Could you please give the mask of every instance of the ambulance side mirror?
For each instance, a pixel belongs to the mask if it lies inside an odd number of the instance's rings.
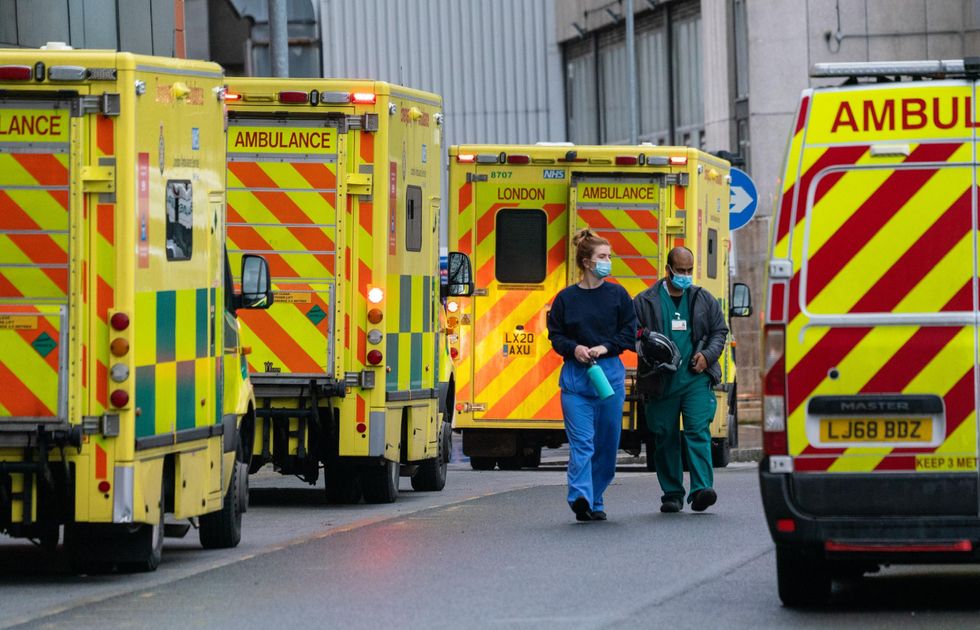
[[[242,292],[239,298],[239,308],[252,309],[266,309],[272,305],[274,298],[272,293],[268,263],[263,257],[255,255],[244,255],[242,259],[241,277],[242,281]]]
[[[751,296],[749,288],[745,283],[735,283],[732,288],[731,306],[729,313],[730,317],[749,317],[752,313]]]
[[[448,271],[447,278],[447,284],[442,286],[442,297],[455,296],[469,297],[474,293],[474,284],[472,274],[472,269],[469,257],[461,252],[449,252],[447,264]]]

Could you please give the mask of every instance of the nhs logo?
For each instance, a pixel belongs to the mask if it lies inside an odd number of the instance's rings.
[[[544,169],[543,174],[544,179],[565,179],[565,169]]]

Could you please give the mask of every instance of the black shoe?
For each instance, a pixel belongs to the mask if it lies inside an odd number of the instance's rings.
[[[583,497],[579,497],[571,504],[571,508],[576,515],[576,519],[579,521],[589,521],[593,520],[593,513],[587,500]]]
[[[592,511],[592,520],[597,521],[607,521],[607,516],[606,512],[602,510]]]
[[[692,510],[696,512],[701,512],[717,502],[717,493],[711,488],[706,488],[701,490],[700,490],[693,495],[691,505]]]
[[[667,498],[662,500],[660,511],[663,513],[676,513],[681,511],[683,507],[683,503],[680,499],[672,498]]]

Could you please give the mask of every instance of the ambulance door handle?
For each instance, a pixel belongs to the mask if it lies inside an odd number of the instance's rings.
[[[488,289],[486,288],[475,288],[473,294],[474,297],[483,296],[488,296]]]
[[[99,166],[87,165],[82,167],[81,172],[81,179],[83,183],[83,191],[91,193],[110,193],[115,191],[115,170],[114,166]]]
[[[365,173],[348,173],[346,179],[347,193],[353,195],[363,195],[370,196],[372,193],[372,175]]]

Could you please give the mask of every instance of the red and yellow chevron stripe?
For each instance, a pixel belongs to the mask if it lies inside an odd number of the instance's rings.
[[[277,371],[289,374],[324,374],[329,372],[333,320],[332,293],[335,289],[336,239],[336,163],[330,162],[273,161],[260,155],[236,154],[228,165],[227,231],[229,256],[236,272],[241,254],[254,253],[264,256],[269,263],[276,299],[269,311],[255,310],[240,313],[244,343],[252,347],[248,368],[254,373]]]
[[[974,266],[976,261],[973,198],[973,150],[971,142],[951,141],[910,143],[908,155],[873,156],[868,144],[836,146],[805,144],[808,99],[803,100],[790,150],[778,221],[774,229],[774,258],[792,259],[794,267],[788,290],[786,375],[789,446],[797,471],[860,472],[880,470],[916,470],[917,456],[977,457],[975,368],[977,352],[974,325],[967,324],[976,308]],[[815,395],[847,395],[877,393],[940,394],[946,406],[945,437],[940,446],[830,448],[814,446],[807,437],[807,401]]]

